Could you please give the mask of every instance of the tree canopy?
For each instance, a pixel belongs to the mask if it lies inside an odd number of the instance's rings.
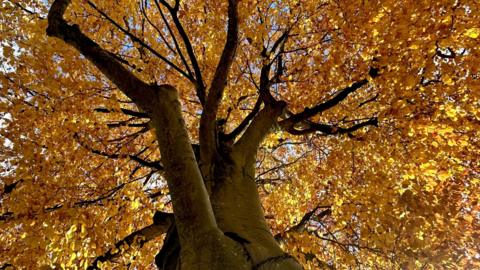
[[[179,192],[169,192],[169,156],[159,149],[162,140],[159,129],[170,129],[168,120],[155,122],[147,101],[157,95],[147,87],[173,86],[178,92],[179,105],[197,160],[208,195],[213,193],[216,172],[205,164],[216,155],[215,145],[223,142],[256,149],[254,178],[267,224],[281,248],[307,269],[480,269],[480,5],[479,1],[349,0],[300,1],[296,0],[161,0],[73,1],[57,18],[50,0],[0,0],[0,269],[85,269],[93,264],[102,269],[156,269],[154,259],[164,242],[166,229],[172,224],[172,204]],[[138,91],[128,92],[129,84],[137,85]],[[265,138],[254,135],[264,128]],[[177,100],[163,100],[167,107]],[[194,188],[185,185],[184,194]],[[261,124],[271,119],[271,127]],[[186,213],[195,221],[196,213]]]

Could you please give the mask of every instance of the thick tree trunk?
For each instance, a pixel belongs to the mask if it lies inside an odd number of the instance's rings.
[[[247,161],[227,147],[223,147],[223,150],[215,165],[215,183],[210,199],[217,224],[223,234],[235,242],[237,246],[231,250],[215,250],[211,252],[226,253],[238,253],[238,247],[241,247],[241,255],[247,264],[247,268],[242,265],[230,266],[225,269],[302,269],[295,259],[283,252],[271,233],[266,222],[254,178],[254,164],[251,160]],[[164,246],[156,258],[156,263],[159,268],[165,270],[180,269],[179,264],[182,260],[180,253],[181,247],[174,223],[166,236]],[[218,265],[227,265],[228,257],[218,258]]]
[[[252,269],[301,269],[298,263],[291,257],[287,254],[283,252],[271,233],[266,222],[255,182],[254,160],[247,160],[240,154],[243,152],[229,152],[223,153],[221,162],[216,165],[215,185],[211,197],[212,204],[217,224],[221,230],[241,244],[245,251],[245,255],[251,264]]]
[[[294,258],[283,252],[271,233],[267,225],[255,181],[255,172],[254,165],[258,148],[263,139],[270,131],[277,118],[281,113],[285,105],[282,102],[265,106],[250,125],[239,140],[235,144],[231,141],[223,141],[220,136],[218,143],[217,154],[214,161],[214,175],[209,199],[218,229],[236,244],[233,249],[218,250],[216,246],[206,247],[196,251],[200,254],[205,250],[206,254],[217,253],[219,261],[214,263],[209,269],[214,269],[218,265],[227,269],[303,269]],[[166,269],[175,269],[179,261],[183,263],[183,252],[182,237],[179,233],[179,241],[175,242],[175,230],[170,230],[164,247],[157,258],[157,265],[162,266]],[[243,260],[241,265],[229,261],[232,256],[237,260],[239,255]],[[179,253],[181,259],[175,258]],[[198,268],[181,268],[185,269],[200,269]]]
[[[151,120],[155,129],[162,156],[162,161],[166,169],[166,177],[172,199],[176,225],[175,229],[170,231],[171,238],[177,232],[180,247],[180,251],[175,253],[181,257],[175,261],[183,269],[249,269],[249,263],[243,255],[243,249],[241,245],[223,234],[217,226],[212,207],[198,166],[195,157],[182,116],[180,105],[176,89],[170,86],[165,85],[159,87],[157,92],[158,98],[158,103],[151,112]]]

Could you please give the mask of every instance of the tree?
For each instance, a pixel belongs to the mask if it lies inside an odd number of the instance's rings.
[[[479,1],[384,1],[212,0],[74,1],[4,0],[0,6],[2,62],[0,81],[1,169],[0,268],[156,269],[271,269],[366,268],[393,269],[473,268],[480,266],[479,160],[479,38]]]

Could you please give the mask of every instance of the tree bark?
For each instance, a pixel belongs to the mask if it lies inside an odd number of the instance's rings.
[[[262,140],[269,132],[284,108],[284,104],[279,102],[270,106],[266,106],[257,116],[238,142],[234,144],[223,141],[220,145],[216,161],[215,159],[214,185],[210,195],[210,199],[217,226],[225,235],[241,247],[242,256],[247,262],[247,269],[303,269],[294,258],[283,252],[271,233],[267,225],[255,181],[255,159],[258,147]],[[158,267],[166,270],[175,269],[179,262],[178,255],[183,246],[179,242],[176,229],[172,228],[167,235],[164,246],[156,259]],[[235,267],[226,269],[243,269]],[[228,252],[239,252],[233,250]]]

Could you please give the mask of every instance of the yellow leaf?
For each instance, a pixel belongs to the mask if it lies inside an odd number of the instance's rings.
[[[452,20],[452,16],[449,15],[442,19],[442,23],[445,24],[451,24]]]
[[[453,79],[449,76],[445,76],[443,80],[445,84],[450,86],[454,85],[454,83]]]
[[[73,235],[76,231],[77,230],[77,226],[75,224],[71,226],[69,230],[68,230],[66,234],[66,238],[69,239],[73,238]]]
[[[469,215],[465,215],[467,216],[464,216],[464,218],[467,222],[472,223],[473,221],[473,217]]]
[[[447,108],[446,112],[447,116],[451,118],[455,118],[456,114],[456,112],[455,108],[451,107]]]
[[[406,179],[415,179],[415,175],[411,174],[406,174],[401,178]]]
[[[343,199],[338,199],[335,201],[335,205],[338,206],[342,206],[343,204]]]
[[[448,171],[441,171],[438,173],[438,177],[442,182],[446,180],[451,177],[451,173]]]
[[[433,176],[437,173],[437,169],[435,168],[434,163],[430,162],[429,163],[425,163],[420,165],[420,169],[421,169],[423,174],[427,176]]]
[[[376,23],[380,21],[385,14],[386,13],[382,11],[378,13],[372,20],[372,21]]]
[[[77,257],[76,253],[72,253],[71,257],[70,255],[70,259],[68,265],[68,266],[72,266],[73,264],[73,263]]]
[[[138,209],[139,208],[141,204],[139,199],[138,198],[134,200],[131,204],[131,208],[134,210]]]
[[[81,227],[81,231],[80,234],[81,238],[84,238],[87,234],[86,229],[86,225],[82,223]]]
[[[480,36],[480,28],[476,27],[475,28],[471,28],[466,30],[464,33],[464,35],[469,37],[472,38],[476,39],[477,38]]]

